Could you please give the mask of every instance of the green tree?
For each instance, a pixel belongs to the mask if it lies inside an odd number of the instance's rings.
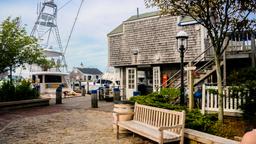
[[[229,43],[228,33],[234,33],[245,30],[255,27],[255,19],[251,19],[251,15],[256,15],[256,1],[252,0],[145,0],[145,4],[148,6],[156,6],[160,8],[162,14],[169,14],[175,16],[189,16],[199,23],[204,26],[207,31],[209,38],[214,50],[214,58],[216,67],[217,81],[219,99],[219,109],[218,118],[222,123],[223,119],[223,107],[222,82],[221,64],[221,57],[224,51],[227,47]]]
[[[45,59],[40,59],[37,64],[44,70],[42,71],[46,71],[51,68],[57,67],[57,66],[54,61],[49,60]]]
[[[25,29],[21,24],[20,18],[11,19],[10,17],[5,20],[4,20],[0,26],[0,72],[4,72],[9,71],[10,76],[10,80],[12,83],[12,73],[15,69],[16,68],[24,65],[25,63],[30,64],[37,63],[43,59],[44,59],[43,53],[39,47],[35,38],[28,35],[27,34]]]

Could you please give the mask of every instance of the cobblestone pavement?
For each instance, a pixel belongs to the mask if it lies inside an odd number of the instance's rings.
[[[85,97],[67,98],[63,100],[63,104],[59,105],[55,105],[53,99],[50,106],[24,109],[9,111],[0,112],[0,144],[104,144],[113,144],[117,143],[124,144],[150,144],[153,143],[140,137],[136,135],[134,139],[131,135],[123,135],[119,141],[116,140],[112,128],[112,115],[113,103],[105,102],[99,102],[99,108],[96,109],[90,108],[90,96]]]

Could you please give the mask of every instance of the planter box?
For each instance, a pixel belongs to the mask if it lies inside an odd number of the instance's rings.
[[[217,136],[206,133],[191,129],[185,129],[185,133],[184,135],[186,140],[188,144],[240,144],[240,142],[232,140]]]
[[[29,100],[24,100],[16,101],[4,102],[0,102],[0,110],[8,110],[15,109],[26,108],[30,107],[43,106],[49,106],[49,103],[50,99],[33,99]]]

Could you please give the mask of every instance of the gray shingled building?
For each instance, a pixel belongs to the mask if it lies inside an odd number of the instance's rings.
[[[141,85],[145,85],[144,89],[148,91],[156,91],[166,81],[166,77],[171,78],[179,69],[180,57],[177,46],[176,34],[182,30],[187,32],[189,36],[188,43],[188,48],[185,54],[185,63],[199,61],[196,67],[200,67],[202,66],[211,60],[212,52],[209,45],[205,28],[197,23],[197,22],[188,17],[164,16],[159,16],[159,12],[152,12],[131,17],[122,23],[107,35],[109,47],[108,60],[110,66],[120,69],[121,88],[123,89],[123,93],[128,98],[132,96],[134,91],[138,91]],[[247,44],[238,39],[235,38],[230,41],[230,47],[235,48],[230,51],[241,51],[250,50],[250,44]],[[246,55],[239,54],[239,57],[230,54],[227,56],[231,61],[237,58],[244,59],[244,63],[249,64],[248,59],[251,55],[245,54]],[[207,68],[213,70],[207,73],[204,78],[198,80],[198,83],[210,78],[213,79],[214,75],[214,71],[213,66]],[[222,65],[225,65],[227,61],[223,61]]]

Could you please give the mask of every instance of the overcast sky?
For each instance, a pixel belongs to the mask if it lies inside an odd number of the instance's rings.
[[[107,34],[120,24],[131,16],[136,14],[137,6],[140,10],[140,14],[141,13],[153,11],[156,9],[146,8],[144,5],[144,0],[85,0],[78,19],[67,51],[66,58],[69,69],[80,65],[81,61],[86,67],[96,67],[105,72],[107,68],[108,45],[107,40]],[[35,22],[37,15],[37,4],[41,0],[0,0],[0,20],[1,22],[9,16],[14,17],[21,17],[23,24],[26,24],[26,28],[29,34]],[[81,0],[72,0],[71,2],[58,12],[58,24],[63,45],[65,46],[66,42],[77,12],[78,8],[80,4]],[[60,8],[64,4],[70,0],[54,0]]]

